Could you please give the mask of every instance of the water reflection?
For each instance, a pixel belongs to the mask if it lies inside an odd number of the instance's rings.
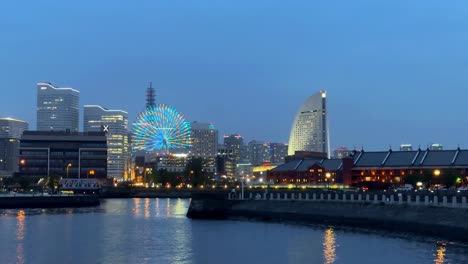
[[[333,228],[327,228],[325,232],[323,246],[324,246],[323,251],[324,256],[325,260],[324,264],[331,264],[335,262],[336,258],[336,241],[335,234],[333,230]]]
[[[156,217],[159,217],[160,216],[159,203],[160,199],[156,199],[155,205],[156,209]]]
[[[441,264],[445,262],[446,243],[447,242],[437,242],[437,247],[436,255],[434,261],[435,264]]]
[[[186,205],[182,200],[182,199],[178,198],[176,203],[173,207],[174,211],[174,215],[177,216],[185,216],[187,210]]]
[[[147,220],[150,216],[150,207],[149,209],[150,204],[150,200],[151,199],[147,198],[146,197],[145,202],[144,215]]]
[[[166,216],[170,216],[172,215],[171,208],[171,199],[167,198],[169,199],[166,199],[167,203],[166,212]]]
[[[17,243],[16,250],[16,263],[20,264],[25,262],[24,259],[24,246],[25,226],[25,211],[23,210],[19,210],[21,211],[18,211],[16,219],[17,219],[16,234]]]
[[[134,208],[135,216],[137,216],[137,218],[140,214],[140,198],[135,198],[133,199],[134,203]]]

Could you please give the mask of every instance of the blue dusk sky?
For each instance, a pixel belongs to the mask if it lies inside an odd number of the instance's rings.
[[[441,143],[447,148],[468,147],[468,1],[464,0],[352,0],[295,1],[273,0],[218,0],[54,1],[31,0],[27,1],[0,1],[0,117],[10,116],[28,121],[34,130],[36,123],[36,82],[46,81],[61,87],[72,87],[81,91],[80,104],[98,104],[111,109],[121,109],[129,112],[129,121],[133,122],[137,114],[144,109],[146,88],[152,80],[158,95],[157,100],[174,106],[191,121],[212,122],[221,134],[240,133],[248,140],[255,139],[287,143],[294,115],[306,98],[321,89],[327,90],[331,141],[332,149],[339,146],[362,147],[369,150],[386,149],[391,145],[395,150],[402,142],[424,147],[433,142]]]

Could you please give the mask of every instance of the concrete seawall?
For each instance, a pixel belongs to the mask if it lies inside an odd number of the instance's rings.
[[[439,237],[466,242],[468,241],[468,209],[425,206],[390,205],[382,203],[378,204],[365,202],[355,203],[344,203],[329,201],[268,200],[228,200],[221,196],[200,195],[193,198],[187,216],[194,219],[237,219],[242,218],[269,221],[283,221],[301,223],[308,223],[388,230],[394,232],[406,232]]]
[[[101,203],[98,196],[15,196],[7,196],[5,197],[0,197],[0,209],[15,208],[52,208],[75,207],[80,207],[97,206]]]

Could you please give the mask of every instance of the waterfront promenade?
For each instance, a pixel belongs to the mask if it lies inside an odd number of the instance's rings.
[[[405,193],[346,193],[319,191],[321,192],[282,192],[270,193],[253,191],[244,193],[244,200],[230,193],[220,195],[204,193],[193,196],[187,216],[194,219],[249,219],[265,221],[272,221],[339,226],[346,226],[355,228],[380,229],[389,231],[421,234],[463,241],[468,241],[468,211],[466,195],[458,194],[418,194],[413,192]]]

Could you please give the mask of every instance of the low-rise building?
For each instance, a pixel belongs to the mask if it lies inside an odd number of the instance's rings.
[[[59,176],[63,178],[98,178],[103,179],[107,178],[107,141],[105,133],[101,132],[77,132],[55,131],[25,131],[21,137],[19,153],[19,175],[26,176],[38,177]]]

